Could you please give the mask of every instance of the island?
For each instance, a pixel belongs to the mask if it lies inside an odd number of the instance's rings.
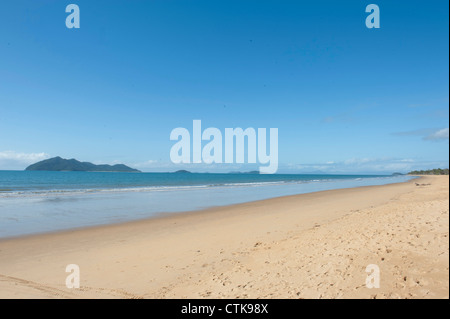
[[[180,170],[173,172],[178,174],[182,173],[180,174],[192,173],[190,171],[184,170]]]
[[[106,164],[98,165],[88,162],[81,162],[75,159],[64,159],[58,156],[56,157],[41,161],[36,163],[29,166],[24,170],[29,171],[73,171],[96,172],[140,172],[139,170],[131,168],[123,164],[109,165]]]

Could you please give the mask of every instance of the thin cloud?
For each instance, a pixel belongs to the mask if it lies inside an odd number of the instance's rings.
[[[342,161],[329,161],[325,163],[295,164],[280,165],[279,169],[280,173],[317,173],[340,174],[391,174],[395,172],[406,173],[413,170],[422,169],[428,169],[440,167],[448,167],[448,161],[424,161],[408,158],[353,158]]]
[[[392,135],[397,136],[418,136],[422,137],[423,140],[430,141],[442,141],[449,140],[449,128],[445,128],[440,130],[432,129],[420,129],[411,131],[399,132],[392,133]]]
[[[156,166],[154,165],[160,163],[156,160],[148,160],[148,161],[136,163],[132,164],[133,167],[142,168],[150,168]]]
[[[417,129],[419,130],[406,131],[402,132],[398,132],[392,133],[392,135],[399,136],[425,136],[430,134],[434,131],[431,129]]]
[[[445,128],[440,130],[439,130],[423,138],[426,140],[435,141],[442,141],[449,140],[449,128]]]
[[[50,158],[50,155],[44,152],[40,153],[26,153],[13,151],[7,150],[9,151],[0,151],[0,169],[13,170],[18,169],[22,169],[29,165],[42,160]]]
[[[0,160],[13,160],[22,162],[27,163],[42,160],[50,157],[49,154],[43,153],[23,153],[12,151],[2,151],[4,152],[0,152]]]

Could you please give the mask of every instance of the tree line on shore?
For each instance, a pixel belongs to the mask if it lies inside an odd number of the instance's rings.
[[[436,168],[438,169],[422,170],[418,170],[412,171],[407,174],[411,175],[449,175],[449,169],[444,169]]]

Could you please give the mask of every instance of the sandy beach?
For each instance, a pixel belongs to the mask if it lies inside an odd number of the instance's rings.
[[[449,176],[427,176],[404,183],[327,191],[271,199],[189,213],[175,214],[140,221],[47,234],[0,240],[0,298],[449,298]],[[66,289],[67,264],[77,264],[80,268],[80,289]],[[376,264],[380,270],[380,288],[366,288],[366,266]]]

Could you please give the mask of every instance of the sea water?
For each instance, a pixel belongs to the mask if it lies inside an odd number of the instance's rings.
[[[265,199],[282,196],[314,192],[326,190],[403,182],[414,178],[410,176],[358,175],[345,175],[245,174],[175,173],[123,173],[101,172],[59,172],[37,171],[0,171],[0,238],[62,230],[142,219],[162,214],[188,211]]]

